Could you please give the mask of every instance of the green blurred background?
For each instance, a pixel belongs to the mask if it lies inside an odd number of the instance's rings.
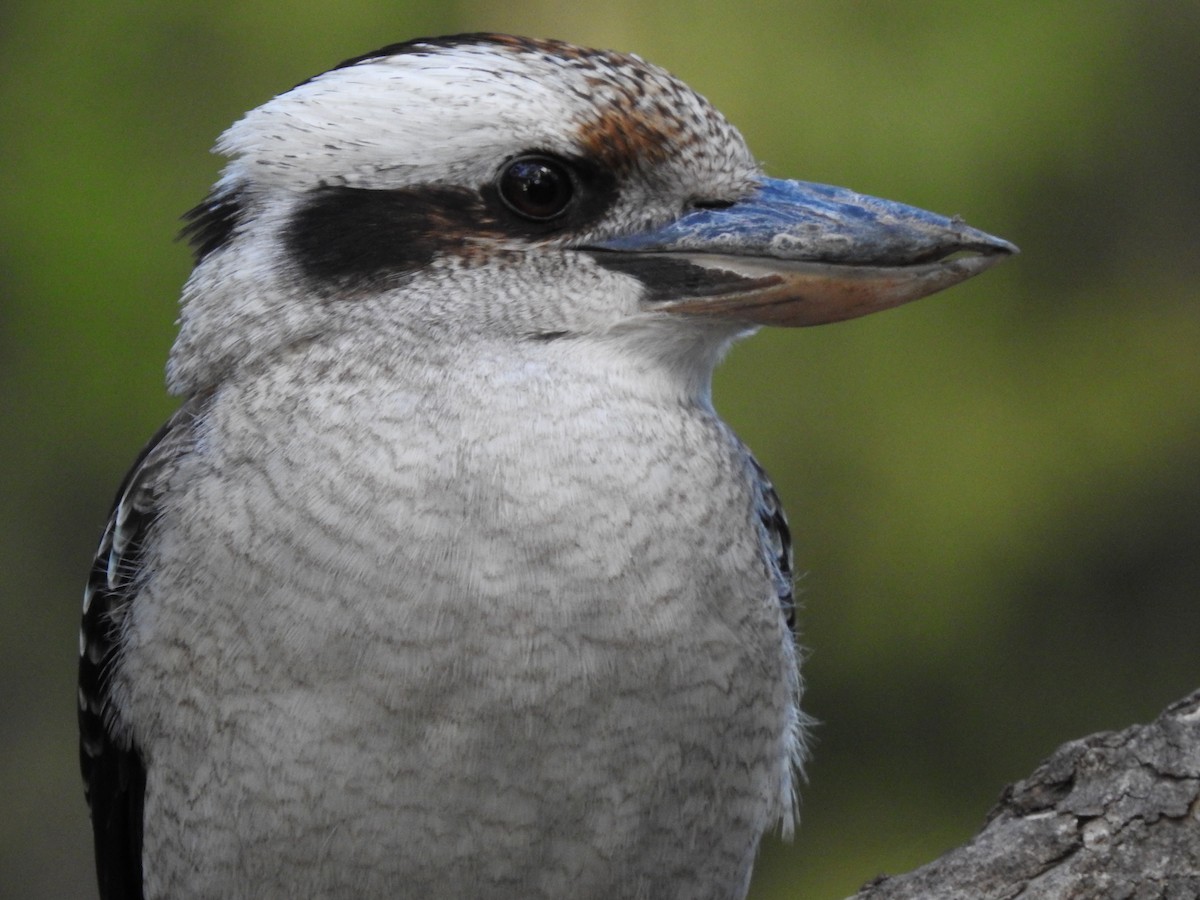
[[[1200,239],[1200,3],[830,1],[803,3],[304,2],[135,3],[28,0],[0,5],[0,180],[0,513],[0,895],[17,898],[92,897],[90,836],[76,764],[74,672],[78,599],[112,491],[143,441],[173,408],[161,378],[189,253],[171,240],[181,213],[203,197],[220,164],[206,149],[243,110],[348,56],[412,36],[471,30],[512,30],[636,52],[677,72],[737,123],[771,174],[835,183],[950,213],[1019,243],[1024,255],[951,292],[884,315],[814,330],[763,334],[737,348],[717,378],[717,403],[775,478],[794,525],[804,601],[806,708],[820,720],[797,840],[765,846],[753,897],[840,898],[880,871],[905,871],[971,835],[1002,788],[1067,738],[1144,720],[1200,682]]]

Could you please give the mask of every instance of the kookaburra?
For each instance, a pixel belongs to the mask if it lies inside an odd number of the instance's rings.
[[[399,43],[347,61],[250,111],[216,145],[229,161],[210,196],[186,217],[197,264],[186,286],[167,381],[184,403],[143,452],[119,491],[85,594],[80,652],[80,746],[103,898],[643,898],[743,898],[761,835],[777,825],[790,832],[802,746],[788,528],[768,478],[710,404],[710,374],[730,343],[761,325],[810,325],[858,316],[944,289],[991,266],[1016,248],[953,219],[834,187],[766,178],[735,128],[692,89],[641,58],[550,41],[480,34]]]

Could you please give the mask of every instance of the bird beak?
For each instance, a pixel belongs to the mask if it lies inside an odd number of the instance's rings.
[[[587,247],[602,266],[639,278],[648,288],[648,303],[661,311],[719,316],[761,325],[808,326],[853,318],[903,304],[951,286],[981,272],[1019,250],[1014,244],[965,225],[962,221],[834,186],[764,178],[753,195],[726,207],[697,209],[656,230],[613,238]]]

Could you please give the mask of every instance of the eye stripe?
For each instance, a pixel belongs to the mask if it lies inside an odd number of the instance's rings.
[[[327,185],[311,190],[285,230],[285,245],[297,268],[311,280],[344,288],[359,284],[374,286],[394,284],[427,266],[436,256],[487,254],[491,245],[537,239],[569,236],[589,230],[608,211],[616,197],[616,179],[602,171],[572,159],[573,198],[561,214],[543,220],[515,214],[494,181],[476,190],[463,186],[422,185],[411,188],[383,190]]]
[[[182,217],[185,223],[178,236],[191,246],[197,265],[212,253],[227,245],[232,239],[237,228],[245,219],[247,208],[246,190],[242,185],[231,190],[212,193],[200,204],[190,210]]]
[[[286,240],[291,256],[310,279],[327,282],[391,280],[422,269],[441,250],[461,244],[464,233],[486,231],[485,215],[479,194],[466,188],[434,186],[400,190],[376,190],[339,186],[325,186],[312,191],[288,228]]]

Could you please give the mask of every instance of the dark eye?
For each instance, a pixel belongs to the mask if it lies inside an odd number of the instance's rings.
[[[497,186],[500,197],[511,210],[525,218],[538,221],[553,219],[564,212],[571,201],[574,191],[574,184],[569,170],[562,162],[545,156],[524,156],[512,160],[505,165],[497,178]]]

